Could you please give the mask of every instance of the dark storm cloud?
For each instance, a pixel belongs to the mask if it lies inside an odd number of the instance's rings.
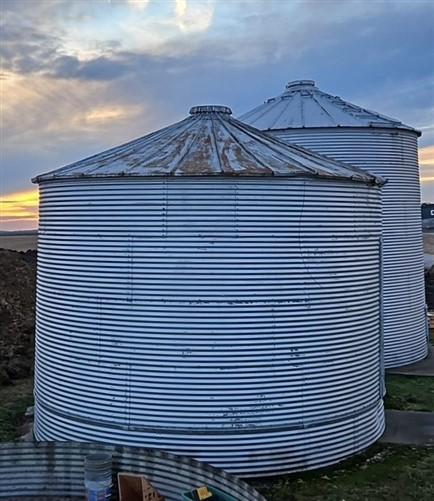
[[[84,80],[112,80],[124,75],[131,70],[127,62],[118,57],[110,59],[110,58],[103,56],[87,61],[80,61],[78,58],[70,56],[61,56],[54,60],[48,73],[51,77],[60,78],[72,78]]]
[[[57,56],[60,45],[60,40],[53,36],[40,32],[33,28],[29,28],[24,32],[19,26],[15,26],[7,23],[2,23],[1,30],[0,58],[1,58],[3,71],[10,71],[18,73],[29,73],[41,71],[45,67],[50,64]]]
[[[120,60],[118,56],[107,57],[103,56],[81,62],[78,57],[64,54],[61,40],[57,37],[44,34],[32,28],[24,31],[18,27],[5,24],[2,28],[2,42],[0,46],[0,56],[2,60],[2,71],[12,71],[20,74],[37,73],[44,74],[56,78],[71,78],[87,80],[111,80],[123,75],[131,69],[127,63]]]
[[[143,70],[151,72],[158,70],[163,71],[169,67],[190,67],[192,63],[201,65],[202,53],[179,58],[169,56],[154,56],[144,52],[120,51],[121,44],[114,41],[99,46],[110,47],[104,55],[84,60],[65,53],[60,39],[53,36],[48,36],[36,30],[28,30],[24,32],[16,27],[7,25],[2,28],[3,42],[0,46],[0,56],[2,60],[2,71],[9,71],[19,74],[37,74],[62,79],[74,79],[86,81],[109,81],[129,74],[132,75]],[[203,54],[204,59],[210,58],[208,54]]]
[[[195,72],[195,78],[203,68],[214,68],[231,78],[231,72],[237,74],[239,69],[252,69],[257,79],[262,80],[264,75],[275,76],[277,82],[290,78],[291,74],[302,73],[318,75],[325,86],[330,82],[337,89],[356,94],[370,86],[404,82],[414,79],[422,79],[432,74],[432,66],[427,58],[432,51],[433,37],[433,6],[415,1],[413,9],[391,9],[378,16],[378,9],[372,9],[351,20],[341,19],[320,3],[297,19],[292,20],[288,29],[289,20],[274,8],[264,9],[263,13],[247,13],[240,17],[238,28],[229,35],[221,33],[194,39],[187,38],[162,43],[158,57],[146,51],[123,51],[119,40],[98,43],[106,49],[105,55],[85,60],[65,53],[61,38],[37,30],[8,25],[4,29],[4,41],[1,48],[5,69],[26,73],[42,73],[55,78],[67,78],[83,80],[113,80],[149,68],[149,72],[188,68]]]

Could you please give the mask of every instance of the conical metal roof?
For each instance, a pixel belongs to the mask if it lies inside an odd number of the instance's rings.
[[[317,177],[347,179],[368,183],[382,184],[383,180],[362,170],[313,153],[300,147],[285,144],[231,117],[231,109],[223,106],[195,106],[190,111],[190,116],[179,122],[138,139],[61,168],[36,177],[32,181],[37,182],[49,180],[79,178],[164,176],[272,176]]]
[[[416,130],[397,120],[363,108],[345,101],[339,97],[328,94],[318,89],[313,80],[296,80],[288,83],[284,92],[280,95],[270,99],[239,117],[240,120],[261,130],[272,130],[292,128],[346,127],[388,127],[412,130]]]

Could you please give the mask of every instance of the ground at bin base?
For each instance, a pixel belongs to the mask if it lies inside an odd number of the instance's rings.
[[[363,454],[332,467],[321,470],[261,480],[253,480],[249,482],[270,501],[432,501],[434,497],[434,448],[421,448],[402,446],[388,446],[377,444],[370,448]]]
[[[28,431],[25,414],[29,406],[33,405],[33,378],[29,377],[24,379],[14,381],[14,383],[6,386],[0,386],[0,442],[6,442],[16,440]]]
[[[288,475],[278,478],[251,481],[252,485],[270,501],[434,501],[434,447],[426,447],[399,445],[393,442],[409,442],[413,444],[426,444],[434,441],[434,377],[386,374],[387,395],[385,399],[386,415],[386,431],[381,440],[393,443],[378,443],[362,454],[329,468],[304,473]]]
[[[393,374],[413,376],[427,376],[434,377],[434,348],[430,343],[428,356],[423,360],[412,364],[397,368],[387,369],[387,374]]]
[[[256,479],[250,482],[270,501],[412,501],[434,501],[434,448],[404,446],[385,444],[376,444],[363,454],[327,469],[260,480]],[[11,385],[0,387],[0,441],[9,441],[17,439],[22,435],[26,409],[33,404],[33,382],[31,378],[16,381]],[[396,409],[434,412],[434,378],[386,375],[387,392],[386,407]],[[41,498],[30,498],[34,501],[41,501]]]
[[[429,377],[387,374],[386,381],[387,393],[385,399],[385,408],[406,411],[415,411],[434,412],[434,378]]]

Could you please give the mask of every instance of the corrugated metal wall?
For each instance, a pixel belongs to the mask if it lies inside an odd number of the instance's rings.
[[[37,312],[36,367],[36,437],[41,440],[101,441],[161,448],[196,458],[243,476],[264,475],[329,465],[368,446],[382,434],[384,424],[381,388],[380,317],[380,189],[358,183],[284,178],[213,178],[188,178],[47,182],[41,184]]]
[[[187,458],[174,456],[170,454],[154,450],[97,444],[75,443],[6,443],[0,444],[0,498],[5,499],[21,496],[29,497],[34,496],[80,496],[84,499],[85,494],[84,483],[84,459],[86,455],[100,451],[110,452],[113,457],[113,473],[124,472],[143,474],[168,501],[180,501],[182,493],[202,485],[206,485],[217,488],[228,494],[235,496],[238,501],[265,501],[265,498],[249,485],[225,472]]]
[[[382,188],[383,209],[384,281],[384,324],[385,364],[386,368],[406,365],[423,359],[427,354],[427,338],[424,289],[422,231],[420,205],[420,187],[417,148],[417,133],[394,128],[390,130],[375,128],[326,128],[320,129],[306,128],[272,132],[275,136],[287,142],[299,144],[312,150],[366,169],[373,173],[388,178],[388,183]]]

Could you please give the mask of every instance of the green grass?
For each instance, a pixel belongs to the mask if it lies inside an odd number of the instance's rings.
[[[269,501],[430,501],[434,501],[434,449],[399,446],[389,446],[377,444],[363,454],[332,467],[307,473],[294,474],[276,478],[250,481]],[[386,375],[388,394],[385,407],[406,410],[434,411],[434,378]],[[25,410],[33,401],[33,384],[32,377],[15,382],[12,386],[0,387],[0,441],[10,441],[18,438]]]
[[[26,409],[33,404],[33,378],[25,378],[27,379],[18,380],[11,385],[0,387],[0,442],[11,441],[16,439],[20,436],[19,427],[23,422]]]
[[[432,501],[434,497],[434,448],[418,448],[399,446],[387,446],[375,445],[362,455],[342,463],[335,467],[308,473],[288,475],[283,477],[260,481],[256,480],[250,482],[270,501],[391,501]]]
[[[387,446],[378,444],[372,447],[365,453],[331,468],[307,473],[289,475],[274,479],[251,482],[270,501],[384,501],[434,501],[434,448],[420,448],[401,446]],[[387,395],[385,399],[385,408],[392,409],[434,412],[434,378],[395,375],[387,374],[386,379]]]
[[[434,378],[428,377],[407,376],[387,374],[386,377],[387,394],[385,400],[385,407],[388,409],[434,412]]]

